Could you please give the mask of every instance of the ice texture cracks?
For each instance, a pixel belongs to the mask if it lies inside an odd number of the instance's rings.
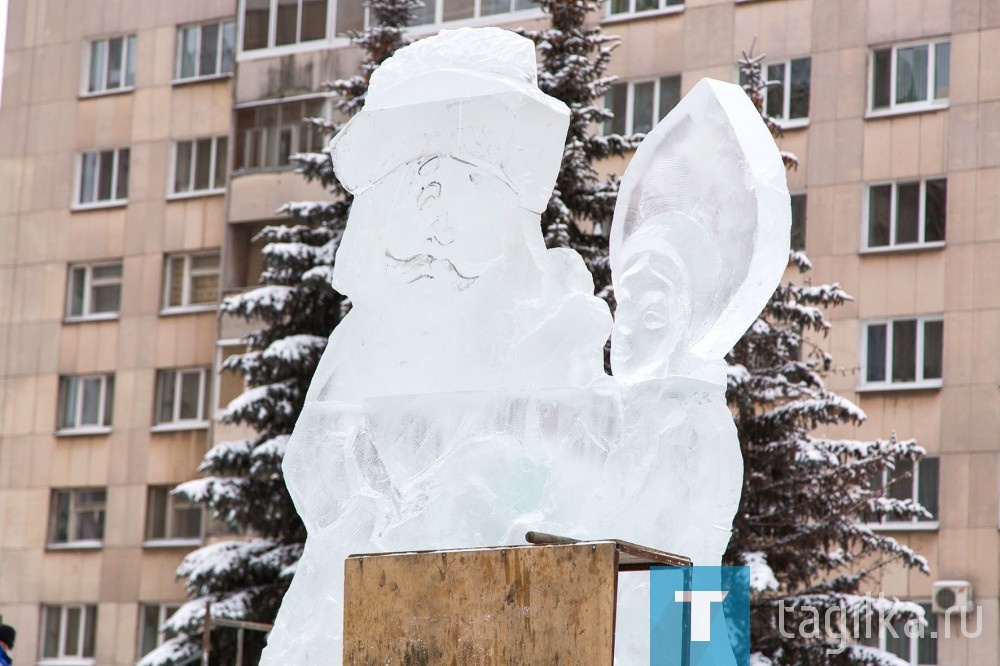
[[[621,538],[689,556],[698,564],[718,564],[727,544],[742,485],[742,461],[734,425],[725,400],[725,354],[761,311],[787,265],[790,209],[780,156],[755,108],[739,87],[703,79],[643,141],[624,175],[609,246],[618,309],[613,320],[580,256],[570,250],[545,248],[538,220],[553,188],[567,131],[568,109],[537,90],[532,42],[509,32],[493,28],[447,31],[402,49],[373,74],[366,107],[332,140],[333,166],[355,198],[333,272],[333,283],[355,306],[330,337],[283,461],[284,479],[310,534],[261,664],[340,663],[344,558],[350,553],[516,544],[530,528],[580,538]],[[620,586],[616,660],[622,664],[648,663],[646,579],[636,573]],[[603,372],[603,346],[611,334],[614,378]]]

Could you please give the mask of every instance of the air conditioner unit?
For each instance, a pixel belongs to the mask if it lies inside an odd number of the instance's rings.
[[[964,614],[973,608],[972,585],[969,581],[959,580],[944,580],[933,583],[932,605],[933,613],[944,614],[957,611]]]

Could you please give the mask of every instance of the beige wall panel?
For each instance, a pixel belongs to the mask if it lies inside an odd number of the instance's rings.
[[[195,138],[227,134],[231,116],[231,88],[229,80],[218,81],[175,86],[165,91],[170,93],[170,135],[178,139]]]
[[[980,539],[985,535],[991,536],[980,545],[992,547],[993,558],[984,558],[977,556],[983,554],[973,546],[974,556],[973,560],[982,575],[990,577],[990,590],[994,595],[997,590],[997,556],[1000,552],[997,548],[998,500],[997,492],[998,466],[998,454],[994,452],[969,455],[970,473],[970,483],[968,488],[970,495],[970,526],[980,528]],[[997,450],[995,444],[987,449]],[[974,400],[977,392],[973,392]],[[995,395],[990,396],[995,400]]]
[[[905,13],[909,12],[917,16],[921,19],[916,37],[940,35],[946,35],[952,32],[951,19],[951,8],[952,0],[924,0],[919,10],[910,3],[900,3],[897,12]]]
[[[158,87],[158,97],[170,92],[168,87],[174,77],[177,60],[177,44],[178,34],[176,25],[171,24],[162,24],[142,33],[143,43],[138,46],[137,62],[137,82],[141,85]],[[164,122],[156,129],[165,131],[169,126],[169,99],[163,99],[168,104],[160,111]],[[140,69],[144,76],[138,76]]]
[[[868,4],[867,27],[867,40],[870,45],[894,41],[896,37],[895,15],[896,11],[896,0],[870,0]]]
[[[191,478],[207,450],[207,429],[198,429],[164,433],[155,433],[150,436],[147,481],[149,485],[175,484]]]
[[[59,337],[59,323],[52,321],[44,322],[24,324],[12,328],[9,341],[11,345],[9,357],[9,371],[15,375],[23,375],[41,373],[56,373],[57,361],[57,354],[53,352],[57,348]]]
[[[957,63],[952,67],[952,71],[957,73],[967,64],[972,73],[962,73],[967,77],[979,73],[979,97],[980,101],[1000,100],[1000,69],[992,59],[996,57],[996,45],[1000,43],[1000,28],[982,32],[981,43],[987,45],[982,52],[970,49],[962,64]],[[953,37],[952,53],[953,63],[955,56],[955,42],[960,38],[967,38],[972,42],[977,33]],[[975,40],[976,47],[980,44],[979,40]]]
[[[974,171],[948,172],[947,181],[948,198],[947,207],[947,240],[949,253],[957,251],[961,244],[972,242],[976,238],[978,220],[977,213],[977,187],[980,176]]]
[[[857,255],[846,254],[827,258],[823,263],[829,265],[829,275],[824,277],[823,282],[837,282],[849,295],[853,296],[859,291],[860,273],[860,264]],[[826,311],[827,319],[834,322],[835,328],[842,328],[845,324],[844,319],[855,319],[858,315],[858,302],[856,299],[845,303],[840,306]],[[806,277],[810,276],[807,272]]]
[[[968,31],[977,29],[980,24],[980,16],[981,10],[980,6],[983,0],[953,0],[951,9],[952,19],[952,28],[954,32]]]
[[[1000,262],[1000,241],[976,244],[973,259],[975,267],[974,282],[974,300],[973,307],[980,308],[995,308],[1000,307]]]
[[[963,453],[957,453],[942,456],[940,466],[939,488],[953,489],[951,492],[942,492],[939,497],[940,513],[940,522],[943,527],[949,529],[967,528],[969,524],[970,494],[968,490],[970,483],[970,475],[969,456]],[[941,575],[938,571],[934,575]]]
[[[981,0],[982,4],[982,17],[981,26],[984,28],[1000,27],[1000,0]]]
[[[67,210],[63,209],[32,213],[23,213],[17,221],[16,232],[4,238],[14,239],[10,247],[15,251],[15,255],[21,264],[35,262],[48,261],[63,265],[68,252],[68,228],[70,216]]]
[[[954,618],[951,623],[958,626],[958,631],[953,627],[949,638],[943,639],[942,643],[943,649],[939,649],[939,663],[959,663],[951,660],[951,650],[953,646],[959,650],[966,649],[968,655],[966,663],[971,664],[989,664],[1000,663],[1000,640],[991,635],[992,630],[1000,624],[1000,613],[998,613],[998,601],[996,597],[988,598],[979,597],[975,600],[977,605],[982,606],[982,620],[983,632],[981,636],[975,639],[962,639],[961,634],[961,627],[960,620]],[[968,631],[974,632],[977,625],[977,618],[969,616],[967,620]]]
[[[191,550],[183,548],[147,548],[142,551],[138,600],[142,602],[158,602],[184,600],[185,596],[182,583],[175,581],[175,573],[183,558]]]
[[[992,102],[979,104],[979,138],[980,136],[978,166],[982,168],[1000,167],[1000,101]]]
[[[735,72],[735,67],[730,58],[734,42],[733,25],[734,7],[729,3],[698,8],[689,6],[683,15],[684,70],[712,66],[730,66]]]
[[[48,551],[43,557],[43,575],[39,598],[48,603],[70,603],[87,601],[92,602],[99,598],[102,551],[98,549],[71,551]]]
[[[945,453],[962,451],[966,450],[971,428],[971,391],[968,386],[954,386],[948,383],[941,389],[942,433],[948,434],[940,440],[941,451]],[[947,383],[950,373],[946,359],[944,371]],[[949,340],[953,339],[953,330],[957,327],[953,326],[948,329]],[[950,348],[954,343],[949,343]]]
[[[881,255],[869,255],[862,258],[860,264],[860,272],[861,278],[858,292],[854,295],[858,298],[859,310],[859,316],[865,319],[887,315],[890,286],[888,281],[889,275],[889,268],[888,257]]]
[[[124,256],[123,232],[125,228],[126,211],[125,206],[72,213],[67,224],[69,255],[67,259],[72,262],[98,260]]]
[[[154,88],[137,89],[133,94],[134,103],[131,127],[131,137],[133,142],[163,141],[171,136],[170,130],[172,91],[167,85]]]
[[[39,156],[33,159],[30,185],[26,181],[25,185],[31,187],[22,193],[26,207],[36,210],[56,211],[63,212],[73,200],[74,192],[74,158],[64,154],[48,154]]]
[[[32,103],[40,102],[44,103],[74,97],[79,91],[81,70],[80,63],[83,43],[66,43],[41,46],[34,50],[32,67],[36,73],[31,76],[30,98]]]
[[[124,606],[130,606],[138,597],[139,585],[141,550],[138,546],[131,548],[106,548],[102,564],[101,586],[100,599],[107,601],[119,602]]]
[[[30,122],[26,124],[27,133],[25,150],[33,154],[56,154],[64,159],[66,151],[76,144],[76,116],[75,111],[77,103],[75,99],[70,99],[41,104],[32,104]],[[58,172],[50,175],[52,180],[57,180],[65,176]],[[6,89],[3,100],[6,105]]]
[[[1000,226],[997,222],[1000,205],[1000,169],[983,169],[976,172],[976,234],[975,239],[979,241],[988,240],[1000,240]]]
[[[18,489],[6,487],[3,493],[4,498],[0,507],[4,528],[4,549],[34,549],[44,547],[46,528],[48,521],[48,507],[50,491],[46,488]],[[15,587],[22,593],[31,591],[19,585]]]
[[[788,172],[786,176],[789,189],[792,192],[807,190],[807,171],[803,168],[802,161],[808,153],[808,131],[803,129],[785,131],[783,138],[777,138],[776,142],[780,150],[793,153],[800,161],[799,168]]]
[[[837,185],[833,188],[834,200],[834,217],[829,219],[836,220],[836,224],[830,225],[835,228],[832,237],[832,252],[837,255],[845,255],[859,261],[864,260],[859,257],[861,222],[859,215],[862,206],[861,201],[862,194],[861,189],[856,183]],[[835,281],[839,279],[835,274],[831,279]]]
[[[269,221],[280,218],[275,212],[279,206],[289,201],[298,200],[328,200],[330,196],[317,182],[307,183],[303,177],[290,171],[242,175],[232,179],[229,200],[229,222]]]
[[[990,71],[997,69],[986,66],[980,73],[981,60],[985,66],[986,61],[982,61],[984,55],[980,51],[980,33],[975,32],[953,34],[951,38],[950,56],[951,60],[949,99],[952,104],[961,104],[974,103],[978,101],[981,87],[986,79],[990,78]]]
[[[95,662],[102,664],[115,664],[113,650],[118,630],[118,622],[119,608],[117,604],[103,602],[98,605],[98,617],[96,631]]]
[[[890,178],[911,178],[915,176],[920,160],[920,115],[906,115],[888,120],[891,128]]]
[[[979,118],[976,105],[952,105],[948,112],[948,162],[947,167],[950,172],[976,168],[980,141],[978,124]]]
[[[920,176],[939,176],[945,174],[946,170],[947,118],[946,114],[937,113],[935,114],[927,114],[921,117],[919,142],[920,148],[920,157],[918,171]]]
[[[972,383],[980,385],[995,386],[1000,378],[1000,351],[997,347],[997,331],[1000,331],[1000,311],[994,309],[976,312],[974,322],[973,356],[976,360],[973,367],[972,378]],[[995,395],[991,391],[990,395],[991,405],[995,405]],[[1000,424],[996,429],[992,430],[994,434],[1000,432]],[[991,413],[996,410],[995,406],[991,408]],[[983,428],[988,432],[989,428]]]
[[[914,287],[916,300],[915,311],[921,313],[939,313],[945,310],[945,253],[939,250],[929,250],[912,254],[915,264],[915,278],[912,283]]]
[[[944,346],[943,363],[944,382],[950,386],[960,385],[964,387],[970,383],[973,365],[978,361],[973,358],[972,349],[974,336],[971,328],[975,322],[974,313],[967,311],[949,312],[945,321],[945,334],[948,343]]]

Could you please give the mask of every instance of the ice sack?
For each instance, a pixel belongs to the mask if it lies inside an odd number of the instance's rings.
[[[333,271],[333,285],[352,300],[353,309],[331,335],[285,455],[283,469],[294,502],[308,529],[308,540],[263,656],[262,665],[340,664],[344,557],[351,553],[519,544],[529,528],[579,538],[620,538],[689,556],[698,564],[720,564],[742,485],[742,461],[733,420],[725,402],[726,366],[722,357],[752,323],[781,279],[789,251],[790,207],[781,157],[754,106],[739,86],[703,79],[642,142],[622,180],[609,243],[618,307],[614,322],[579,254],[567,249],[545,249],[539,225],[560,165],[569,117],[568,107],[538,90],[534,45],[504,29],[448,30],[403,48],[373,73],[365,108],[337,134],[330,145],[336,173],[355,198]],[[618,664],[649,664],[643,575],[630,574],[619,595]],[[604,373],[602,348],[611,334],[614,378]]]

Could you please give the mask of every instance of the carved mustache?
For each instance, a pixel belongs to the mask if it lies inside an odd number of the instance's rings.
[[[409,284],[425,279],[444,279],[452,282],[461,290],[468,288],[478,279],[479,275],[469,276],[463,275],[449,259],[439,258],[429,254],[420,253],[405,257],[397,257],[387,249],[384,254],[392,263],[394,270]]]

